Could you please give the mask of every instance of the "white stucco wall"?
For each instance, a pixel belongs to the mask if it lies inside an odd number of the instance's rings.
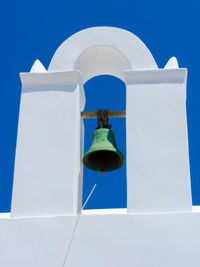
[[[130,267],[134,266],[139,267],[146,267],[150,266],[157,267],[175,267],[179,266],[184,267],[193,266],[197,267],[199,263],[200,232],[199,228],[200,218],[200,214],[182,213],[177,214],[125,215],[114,215],[94,216],[90,215],[81,217],[71,248],[68,259],[65,266],[73,267],[78,266],[90,267],[94,266],[99,267],[105,266],[114,267],[121,267],[123,266]]]
[[[65,267],[94,267],[120,267],[125,266],[130,267],[134,266],[141,267],[158,266],[167,267],[189,267],[187,266],[199,267],[199,261],[200,233],[199,227],[200,221],[200,213],[172,213],[170,214],[111,215],[83,215],[80,219],[73,238],[65,265]],[[0,219],[0,266],[11,267],[42,267],[46,266],[53,267],[59,267],[63,266],[63,262],[70,243],[76,222],[77,216],[59,216],[52,217],[17,219]]]
[[[76,216],[60,216],[56,217],[25,218],[0,219],[0,266],[5,267],[28,267],[61,267],[63,262],[64,256],[69,245],[76,221]]]

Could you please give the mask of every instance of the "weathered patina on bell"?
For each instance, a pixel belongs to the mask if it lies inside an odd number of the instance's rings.
[[[111,171],[118,169],[122,166],[124,162],[124,158],[123,154],[119,151],[116,144],[114,132],[110,129],[111,127],[112,126],[108,124],[108,118],[106,124],[105,121],[100,118],[98,118],[98,126],[93,135],[92,142],[92,144],[90,148],[86,153],[83,158],[83,162],[86,167],[95,171],[102,171],[106,172]]]

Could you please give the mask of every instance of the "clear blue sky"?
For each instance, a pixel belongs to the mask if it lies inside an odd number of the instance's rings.
[[[200,162],[199,158],[200,144],[200,97],[199,82],[200,42],[199,27],[200,21],[198,1],[179,1],[175,0],[161,1],[126,0],[120,1],[104,0],[98,1],[40,0],[18,1],[13,0],[1,2],[1,14],[0,18],[1,32],[1,40],[0,44],[1,58],[0,71],[1,75],[0,84],[0,116],[1,120],[0,145],[0,212],[10,211],[14,164],[21,85],[18,73],[29,71],[35,59],[39,58],[46,68],[58,46],[68,37],[78,31],[88,27],[97,26],[113,26],[122,28],[133,32],[145,43],[152,53],[159,67],[163,67],[171,56],[176,56],[181,67],[189,68],[187,99],[187,108],[189,135],[189,146],[193,205],[200,205]],[[86,106],[86,110],[102,107],[113,109],[123,109],[125,105],[125,92],[123,83],[118,79],[111,77],[100,77],[89,81],[85,86],[88,101]],[[94,196],[88,204],[86,208],[126,207],[126,193],[125,166],[122,169],[104,177],[96,191]],[[125,152],[125,121],[113,119],[113,128],[115,132],[119,148]],[[84,199],[94,182],[96,173],[85,170],[84,179]],[[86,122],[86,150],[90,143],[95,121]],[[101,87],[103,96],[107,91],[107,97],[98,98],[97,92]],[[113,94],[114,88],[118,93]]]

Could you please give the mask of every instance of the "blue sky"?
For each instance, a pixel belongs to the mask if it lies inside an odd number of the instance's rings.
[[[76,32],[88,27],[99,26],[110,26],[119,27],[133,32],[145,43],[152,53],[159,67],[163,67],[171,56],[176,56],[181,67],[187,67],[189,71],[188,77],[187,106],[191,178],[193,205],[200,205],[200,166],[199,162],[200,140],[200,110],[199,69],[200,55],[199,51],[200,45],[199,26],[200,22],[198,1],[136,1],[132,0],[116,1],[103,0],[99,1],[72,1],[65,0],[60,1],[42,0],[16,1],[12,0],[1,3],[1,14],[0,18],[1,32],[1,58],[0,71],[1,75],[0,84],[0,117],[1,121],[0,144],[0,211],[5,212],[10,211],[16,141],[21,85],[18,72],[28,72],[37,57],[47,68],[56,49],[64,40]],[[125,92],[123,83],[118,79],[111,77],[100,77],[89,81],[85,86],[87,100],[86,109],[97,109],[94,107],[107,107],[111,109],[123,109],[125,105]],[[126,170],[124,166],[120,171],[104,176],[95,193],[86,208],[126,207]],[[112,121],[119,148],[125,153],[125,119],[113,119]],[[84,170],[84,199],[88,193],[95,180],[97,173]],[[89,147],[93,130],[97,123],[93,120],[86,123],[86,149]],[[105,98],[101,97],[97,99],[98,88],[102,89],[103,94],[109,91],[105,103]],[[113,87],[118,93],[113,94]]]

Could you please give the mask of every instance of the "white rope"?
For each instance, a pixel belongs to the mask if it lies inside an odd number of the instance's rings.
[[[97,185],[100,180],[100,178],[103,173],[102,170],[99,174],[99,176],[96,182],[87,198],[78,214],[78,218],[77,218],[76,222],[71,238],[66,252],[63,263],[62,267],[64,267],[69,254],[69,253],[71,246],[76,230],[80,217],[81,214],[84,208],[89,200]]]
[[[93,187],[85,202],[81,209],[80,213],[79,214],[83,213],[82,212],[82,211],[89,200],[91,196],[97,185],[97,182]]]

